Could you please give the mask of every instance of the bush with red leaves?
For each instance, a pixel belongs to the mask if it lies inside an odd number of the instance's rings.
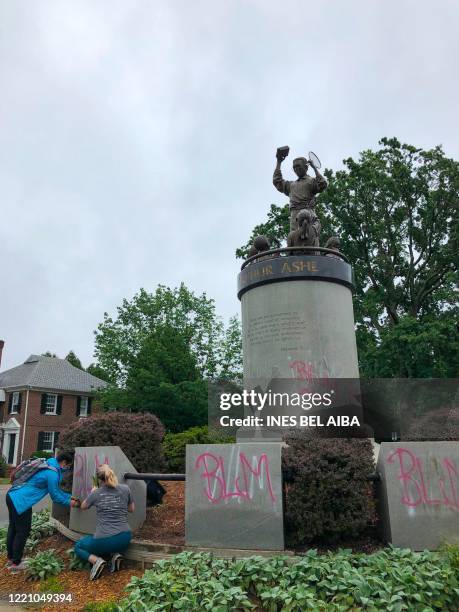
[[[282,450],[282,466],[286,482],[285,523],[287,544],[294,547],[313,542],[324,542],[331,543],[359,536],[376,520],[375,505],[372,483],[368,481],[368,477],[375,469],[371,442],[367,439],[303,439],[296,437],[286,440],[289,446]]]
[[[119,446],[139,472],[160,472],[164,469],[166,464],[163,453],[162,444],[165,432],[164,426],[156,416],[146,413],[137,414],[118,412],[112,412],[83,419],[67,427],[61,434],[59,440],[59,446],[65,450],[72,450],[77,447],[92,446]]]

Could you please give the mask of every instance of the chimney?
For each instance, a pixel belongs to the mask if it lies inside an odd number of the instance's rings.
[[[0,340],[0,365],[1,367],[2,355],[2,354],[5,342],[3,341],[5,340]]]

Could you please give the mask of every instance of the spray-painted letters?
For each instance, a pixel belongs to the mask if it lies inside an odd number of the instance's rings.
[[[83,500],[88,496],[93,486],[93,478],[96,472],[97,468],[104,464],[109,464],[108,458],[105,454],[102,460],[97,453],[94,456],[94,461],[88,461],[88,457],[86,453],[76,453],[74,461],[74,471],[73,480],[74,478],[73,494],[80,499]]]
[[[201,477],[206,483],[205,494],[210,502],[217,503],[232,498],[241,498],[249,501],[253,498],[255,491],[255,484],[262,490],[267,492],[272,503],[275,503],[276,499],[272,485],[269,464],[267,454],[263,453],[258,457],[253,455],[250,462],[244,452],[238,452],[236,466],[225,465],[224,457],[208,452],[204,452],[197,457],[195,464],[195,469],[202,469]],[[235,466],[235,472],[233,478],[229,479],[229,472]],[[234,490],[228,490],[232,483]]]
[[[459,468],[456,464],[454,458],[444,457],[441,460],[433,456],[423,460],[416,455],[412,450],[402,447],[397,447],[387,458],[387,462],[398,466],[398,477],[402,486],[403,492],[401,503],[406,506],[414,508],[423,504],[429,506],[443,506],[459,510]]]

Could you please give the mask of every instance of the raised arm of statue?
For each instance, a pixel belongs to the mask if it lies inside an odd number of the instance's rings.
[[[315,175],[314,184],[316,193],[319,193],[323,191],[327,188],[328,184],[326,180],[316,167],[314,165],[310,160],[309,165],[313,168]]]
[[[283,178],[280,165],[282,163],[278,160],[273,176],[273,184],[278,191],[288,196],[290,193],[290,181],[285,181]]]

